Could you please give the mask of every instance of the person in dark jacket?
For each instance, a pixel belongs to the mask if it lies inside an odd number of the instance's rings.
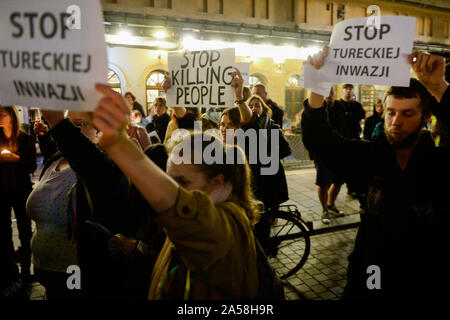
[[[16,279],[17,268],[12,259],[13,254],[22,266],[21,271],[22,281],[25,282],[29,281],[31,260],[30,242],[32,234],[31,221],[26,212],[25,206],[27,198],[32,189],[32,184],[30,176],[36,169],[36,151],[33,137],[21,131],[17,111],[15,107],[0,107],[0,194],[1,196],[0,207],[0,297],[4,288],[12,284],[10,280]],[[14,250],[11,222],[11,209],[14,209],[21,246],[16,253]]]
[[[152,121],[146,127],[147,132],[149,133],[155,130],[160,140],[160,142],[164,142],[168,125],[170,121],[170,116],[167,111],[166,101],[164,97],[157,97],[154,102],[153,106],[155,109],[155,113],[152,118]]]
[[[253,95],[257,95],[261,97],[266,105],[270,108],[271,112],[271,117],[274,122],[281,128],[282,128],[283,119],[284,111],[273,101],[267,97],[267,92],[266,87],[261,83],[257,83],[253,88]]]
[[[238,97],[242,97],[242,91],[243,81],[239,71],[237,69],[233,74],[233,80],[232,85],[235,90],[235,94],[238,98],[236,103],[239,109],[241,118],[240,118],[243,131],[251,130],[255,130],[259,140],[264,136],[258,134],[262,130],[267,130],[267,150],[274,152],[271,147],[271,131],[278,130],[278,135],[279,141],[275,144],[280,147],[275,152],[279,152],[279,160],[290,155],[291,151],[289,144],[283,135],[280,126],[271,119],[271,111],[259,95],[253,95],[246,102]],[[254,164],[250,163],[253,176],[253,186],[255,197],[263,202],[266,212],[273,211],[278,211],[280,204],[289,199],[287,184],[284,168],[281,162],[279,162],[277,173],[270,175],[266,175],[262,174],[261,169],[266,168],[272,164],[262,164],[258,157],[258,163]],[[267,240],[270,232],[270,224],[265,214],[262,214],[260,220],[255,226],[255,234],[265,251],[269,255],[276,256],[277,252],[277,247],[270,247]],[[253,156],[249,153],[254,148],[246,148],[246,153],[248,160]]]
[[[84,113],[69,113],[69,118],[64,119],[63,111],[43,111],[52,128],[44,135],[38,134],[41,144],[41,149],[47,151],[58,150],[44,165],[40,180],[27,201],[27,213],[36,220],[37,228],[32,241],[33,260],[35,265],[35,272],[39,280],[46,288],[48,299],[106,298],[117,297],[115,282],[110,280],[120,278],[121,272],[118,264],[109,255],[107,244],[111,233],[123,232],[129,205],[128,201],[130,185],[121,171],[95,143],[97,131],[87,120]],[[68,290],[66,283],[68,276],[66,269],[71,265],[79,266],[81,274],[81,290]],[[60,230],[56,235],[51,230]],[[59,240],[53,241],[56,236]]]
[[[302,121],[304,145],[322,155],[329,165],[342,172],[346,180],[355,182],[359,189],[367,192],[367,212],[360,224],[353,251],[349,257],[347,284],[343,295],[343,299],[416,299],[436,297],[446,298],[450,296],[447,288],[450,283],[448,277],[449,263],[445,256],[449,243],[446,233],[449,219],[446,189],[441,187],[450,180],[450,149],[446,147],[436,147],[429,131],[422,129],[432,113],[448,128],[450,124],[450,89],[443,77],[444,58],[417,52],[407,57],[419,80],[411,79],[409,87],[392,87],[387,90],[384,101],[385,109],[384,131],[371,142],[350,140],[333,133],[326,121],[326,115],[322,107],[323,97],[314,93],[306,104]],[[308,61],[317,68],[321,67],[327,53],[327,49]],[[433,104],[431,94],[438,100],[439,104]]]
[[[130,105],[133,111],[134,110],[139,110],[144,118],[146,117],[146,112],[145,112],[143,107],[142,106],[139,102],[138,103],[134,94],[130,92],[126,92],[124,96]]]
[[[365,121],[363,135],[364,133],[364,139],[369,141],[372,140],[373,134],[375,128],[378,123],[382,123],[383,121],[382,114],[383,116],[383,108],[382,101],[378,100],[376,104],[373,107],[373,114],[366,119]]]

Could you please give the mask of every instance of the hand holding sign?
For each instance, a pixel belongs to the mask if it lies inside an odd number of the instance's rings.
[[[312,56],[308,56],[307,63],[311,66],[316,70],[321,69],[324,65],[324,64],[329,52],[328,46],[324,46],[324,48],[319,52]],[[315,108],[319,108],[323,106],[324,102],[324,92],[327,92],[327,95],[330,91],[330,89],[320,88],[320,90],[314,90],[313,88],[309,100],[309,106],[314,109]]]
[[[414,52],[408,57],[408,61],[411,65],[418,78],[433,95],[440,101],[441,98],[448,86],[448,84],[445,80],[445,58],[440,56],[434,55],[430,55],[425,53],[419,52]]]
[[[238,68],[235,68],[235,72],[232,73],[232,78],[231,87],[234,88],[234,95],[236,100],[242,100],[243,98],[243,92],[244,80]]]
[[[122,96],[117,92],[111,89],[108,85],[96,84],[96,89],[105,96],[99,101],[98,106],[94,113],[93,123],[102,133],[102,135],[99,144],[105,150],[113,146],[122,138],[128,139],[128,136],[125,130],[130,121],[130,110],[128,105]]]

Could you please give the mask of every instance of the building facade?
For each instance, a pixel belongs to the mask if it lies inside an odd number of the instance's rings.
[[[109,71],[108,78],[112,86],[123,93],[130,90],[146,109],[150,109],[154,98],[162,93],[161,83],[167,67],[167,52],[174,50],[231,47],[236,47],[237,62],[250,62],[250,85],[260,81],[266,85],[271,98],[284,108],[292,120],[302,107],[302,102],[308,93],[297,85],[302,63],[307,56],[316,52],[329,41],[333,25],[345,19],[368,16],[367,8],[372,5],[378,6],[381,15],[413,16],[417,18],[415,40],[415,48],[450,56],[450,2],[445,0],[424,1],[412,0],[379,1],[369,0],[339,1],[315,0],[102,0],[108,49]],[[355,96],[369,110],[377,98],[381,97],[385,86],[356,86]],[[339,99],[341,92],[339,84],[336,89]]]

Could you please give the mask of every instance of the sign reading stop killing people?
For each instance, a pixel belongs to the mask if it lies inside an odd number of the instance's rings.
[[[235,48],[227,49],[194,51],[176,52],[168,54],[168,68],[171,81],[171,87],[167,92],[167,105],[172,106],[197,107],[211,108],[229,107],[234,105],[234,97],[233,88],[230,86],[235,64]]]
[[[335,25],[331,36],[328,55],[323,68],[318,71],[320,82],[388,85],[399,86],[409,86],[410,72],[410,66],[407,61],[407,56],[412,52],[413,46],[416,19],[412,17],[394,16],[380,16],[380,25],[370,25],[370,17],[345,20]],[[306,67],[305,72],[306,79],[312,68]]]
[[[44,109],[62,110],[66,109],[88,111],[95,109],[101,96],[94,88],[95,82],[106,83],[107,66],[106,57],[106,48],[100,3],[96,0],[43,0],[37,1],[27,0],[15,1],[5,0],[0,2],[0,104],[5,105],[17,105],[38,107]]]

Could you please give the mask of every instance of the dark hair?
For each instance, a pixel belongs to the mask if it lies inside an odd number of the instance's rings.
[[[384,102],[380,99],[377,99],[376,103],[373,106],[373,114],[376,115],[382,116],[383,112],[383,110],[379,113],[377,112],[376,107],[378,103],[382,103],[381,104]],[[383,109],[383,104],[382,107]]]
[[[247,104],[248,104],[250,108],[250,102],[253,100],[258,100],[261,104],[263,108],[263,110],[262,114],[268,114],[270,118],[271,116],[272,118],[272,111],[267,105],[262,98],[258,95],[253,95],[247,100]]]
[[[164,97],[156,97],[153,103],[155,105],[156,102],[160,102],[166,107],[167,107],[166,100]]]
[[[416,98],[420,98],[420,102],[419,105],[422,109],[422,114],[426,116],[430,114],[431,110],[432,96],[420,81],[411,77],[409,87],[399,87],[393,86],[389,88],[386,92],[384,96],[383,103],[385,104],[388,96],[393,96],[398,99],[407,98],[405,99]]]
[[[255,87],[259,87],[263,89],[265,93],[266,91],[267,93],[266,86],[262,83],[258,83],[253,86]]]
[[[240,128],[241,127],[240,116],[240,112],[238,107],[231,107],[226,109],[222,112],[221,118],[221,120],[224,115],[227,115],[231,122],[236,128]]]
[[[8,146],[11,152],[17,152],[18,148],[18,139],[20,132],[20,125],[17,111],[15,107],[9,106],[0,106],[0,109],[4,109],[9,115],[11,119],[12,125],[12,135],[10,138],[6,138],[3,128],[1,128],[0,133],[0,145],[4,146]]]
[[[132,113],[133,113],[135,117],[143,117],[141,112],[138,110],[133,110]]]
[[[128,95],[132,98],[133,102],[137,99],[136,98],[134,94],[130,92],[127,92],[123,95],[126,97]]]
[[[250,88],[249,88],[245,86],[243,88],[243,100],[245,101],[252,95],[251,92]]]
[[[353,84],[347,84],[349,83],[343,85],[344,90],[346,88],[354,88]]]

